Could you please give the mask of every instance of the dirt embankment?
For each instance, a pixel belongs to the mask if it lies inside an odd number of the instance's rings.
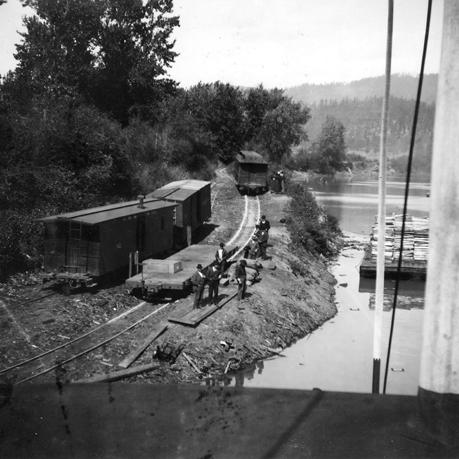
[[[319,257],[301,260],[290,250],[288,234],[283,220],[288,213],[289,197],[268,193],[260,198],[261,213],[266,215],[271,224],[268,254],[271,259],[260,272],[262,280],[248,287],[247,298],[239,304],[234,299],[195,328],[169,324],[168,330],[148,348],[133,365],[152,363],[154,349],[167,345],[171,349],[184,348],[175,362],[158,361],[158,369],[123,381],[168,382],[195,382],[206,377],[218,379],[222,374],[248,367],[258,360],[269,356],[304,336],[335,315],[333,276],[328,272],[326,262]],[[55,295],[35,303],[25,303],[25,298],[37,296],[38,286],[4,285],[0,291],[5,302],[0,313],[0,325],[2,332],[0,339],[0,369],[62,343],[98,325],[138,303],[137,299],[127,295],[122,286],[103,289],[96,293],[80,293],[67,297]],[[185,312],[191,307],[192,296],[171,303],[148,321],[100,348],[64,365],[64,379],[73,381],[95,374],[115,371],[119,362],[131,351],[160,323],[167,324],[167,317]],[[230,177],[224,173],[220,173],[213,187],[213,230],[202,243],[216,243],[229,240],[239,226],[244,209],[244,200],[238,193]],[[63,361],[73,352],[70,347],[52,359]],[[236,291],[237,286],[231,283],[220,292],[229,295]],[[53,380],[56,376],[51,372],[34,380],[40,382]],[[290,267],[292,260],[297,267],[302,266],[302,275],[295,275]],[[93,342],[101,341],[105,337],[97,334]],[[46,368],[51,363],[49,359],[40,365]]]

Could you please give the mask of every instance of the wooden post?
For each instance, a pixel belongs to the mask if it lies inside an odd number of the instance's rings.
[[[139,272],[139,251],[137,250],[134,255],[134,262],[136,269],[136,274],[140,273]]]
[[[382,337],[383,314],[384,292],[385,260],[385,231],[386,211],[385,207],[386,199],[386,170],[387,166],[386,149],[388,109],[390,92],[391,58],[392,50],[393,8],[393,0],[388,0],[388,22],[386,52],[385,91],[382,109],[380,143],[378,192],[379,199],[378,204],[378,236],[377,255],[376,278],[375,312],[374,323],[373,358],[373,370],[372,393],[379,393]]]
[[[187,235],[187,246],[190,246],[192,242],[192,229],[190,225],[187,225],[186,229]]]
[[[133,277],[132,276],[132,252],[129,252],[129,278]]]
[[[419,389],[418,395],[421,414],[431,433],[443,444],[459,446],[459,233],[459,50],[459,2],[455,0],[445,0],[444,7],[442,51],[438,85],[434,132],[430,220],[430,236],[425,303],[423,340]]]

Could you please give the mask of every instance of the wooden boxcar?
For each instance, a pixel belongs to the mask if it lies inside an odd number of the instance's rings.
[[[210,182],[197,180],[182,180],[170,183],[148,194],[147,196],[172,202],[178,204],[175,210],[174,227],[174,238],[177,245],[181,247],[184,243],[190,246],[193,232],[211,217],[211,191]]]
[[[94,285],[97,278],[118,272],[129,265],[131,259],[138,250],[139,260],[165,253],[173,247],[173,223],[175,204],[150,198],[110,205],[48,217],[39,220],[45,224],[44,265],[46,273],[45,279],[58,279],[70,287]]]
[[[259,154],[253,151],[243,151],[236,156],[235,167],[235,172],[236,186],[241,194],[256,194],[265,193],[268,189],[268,164],[264,158]]]

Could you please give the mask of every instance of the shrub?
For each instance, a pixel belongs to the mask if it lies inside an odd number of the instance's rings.
[[[292,244],[295,249],[305,249],[310,252],[316,254],[321,254],[325,256],[332,256],[336,254],[337,250],[337,242],[341,233],[336,218],[326,214],[322,208],[318,205],[313,195],[301,185],[296,184],[289,187],[287,191],[292,198],[290,206],[291,214],[287,222],[288,228],[291,235]]]

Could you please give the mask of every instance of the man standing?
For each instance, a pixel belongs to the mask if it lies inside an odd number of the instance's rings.
[[[217,251],[215,255],[215,258],[219,266],[219,270],[221,274],[225,271],[226,265],[227,252],[225,248],[223,243],[220,243],[219,247],[220,247]]]
[[[260,257],[264,260],[268,259],[267,258],[266,252],[268,243],[268,234],[267,230],[260,230],[258,237],[259,251]]]
[[[201,264],[196,265],[197,271],[193,274],[191,278],[191,282],[193,286],[193,290],[195,294],[194,300],[193,309],[197,309],[200,308],[200,304],[203,294],[205,283],[207,279],[205,275],[202,271],[203,268]]]
[[[245,271],[246,262],[243,258],[236,267],[235,274],[236,279],[238,286],[238,301],[241,301],[244,297],[246,290],[246,269]]]
[[[213,302],[214,304],[218,304],[219,285],[219,281],[221,277],[219,268],[217,264],[213,264],[209,269],[207,273],[207,277],[209,285],[209,302]]]
[[[260,230],[264,230],[269,231],[270,227],[270,224],[268,220],[267,220],[265,215],[263,215],[262,214],[261,219],[258,225],[259,225]]]

